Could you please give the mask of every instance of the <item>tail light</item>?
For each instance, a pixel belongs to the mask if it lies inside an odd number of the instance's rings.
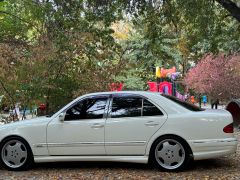
[[[232,123],[228,125],[223,128],[223,131],[226,133],[233,133],[234,129],[233,127],[233,123]]]

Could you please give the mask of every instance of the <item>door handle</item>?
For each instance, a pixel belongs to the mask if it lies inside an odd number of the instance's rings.
[[[145,123],[145,126],[156,126],[160,124],[153,121],[149,121]]]
[[[95,129],[102,128],[104,127],[104,125],[99,123],[95,123],[90,127]]]

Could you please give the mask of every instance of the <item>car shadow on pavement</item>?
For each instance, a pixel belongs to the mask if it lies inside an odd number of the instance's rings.
[[[97,169],[98,170],[105,170],[109,171],[114,170],[124,170],[147,171],[152,172],[160,171],[148,164],[129,163],[119,162],[52,162],[50,163],[39,163],[34,165],[29,171],[36,171],[41,170],[45,171],[45,170],[49,171],[69,169],[67,170],[86,170],[93,171]],[[217,159],[203,160],[191,162],[185,172],[192,171],[199,171],[223,169],[230,167],[235,167],[236,165],[237,164],[232,161],[234,159],[223,158],[219,158],[221,159]],[[5,171],[1,165],[0,167],[0,171]]]
[[[98,168],[99,169],[120,169],[127,168],[127,169],[131,168],[138,169],[150,169],[152,168],[148,165],[144,164],[132,163],[114,162],[86,162],[82,161],[84,162],[59,162],[43,163],[35,164],[34,168],[55,168],[62,169],[66,168],[73,169],[83,169],[87,168],[92,169]]]

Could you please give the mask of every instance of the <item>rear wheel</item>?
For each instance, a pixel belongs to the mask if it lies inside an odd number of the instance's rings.
[[[30,148],[26,141],[21,138],[17,137],[11,137],[6,139],[1,143],[0,147],[1,151],[1,156],[0,160],[2,165],[9,170],[24,170],[28,168],[33,162],[33,156]]]
[[[154,165],[163,170],[168,171],[177,171],[182,170],[186,167],[190,160],[190,150],[186,143],[180,138],[173,136],[166,136],[160,138],[154,143],[150,153],[151,157],[151,161],[155,164]]]

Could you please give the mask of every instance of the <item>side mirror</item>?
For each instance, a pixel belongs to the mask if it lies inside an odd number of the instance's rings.
[[[63,113],[60,113],[59,117],[58,117],[60,122],[64,122],[65,117],[65,113],[61,112]]]

